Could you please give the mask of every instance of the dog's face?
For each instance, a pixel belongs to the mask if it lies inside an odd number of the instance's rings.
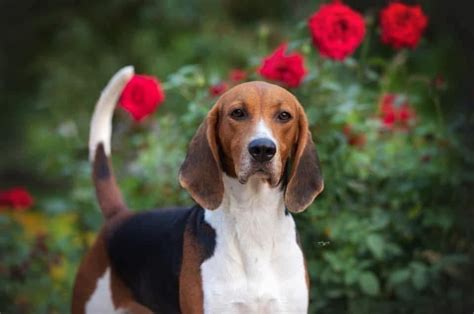
[[[257,177],[275,187],[286,183],[285,202],[290,211],[298,212],[306,208],[323,189],[323,183],[319,167],[319,162],[303,108],[292,94],[278,86],[262,82],[248,82],[234,87],[223,95],[211,110],[190,144],[187,156],[180,171],[180,182],[200,205],[209,209],[216,209],[222,201],[223,191],[222,172],[244,184],[252,177]],[[291,162],[291,168],[287,183],[283,179],[286,168]]]
[[[299,128],[300,106],[296,99],[287,91],[277,86],[259,82],[242,84],[231,90],[220,99],[217,105],[218,111],[217,140],[221,155],[223,169],[229,176],[237,178],[244,185],[252,175],[267,180],[273,187],[280,183],[284,170],[292,149],[297,141]]]

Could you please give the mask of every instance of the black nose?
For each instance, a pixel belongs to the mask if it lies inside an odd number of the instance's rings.
[[[276,152],[276,147],[274,143],[269,139],[262,138],[260,139],[256,139],[250,142],[248,146],[248,150],[251,155],[255,160],[260,162],[264,162],[268,161],[272,159]]]

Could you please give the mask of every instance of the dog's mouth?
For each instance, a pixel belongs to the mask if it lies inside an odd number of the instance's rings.
[[[260,163],[256,164],[252,164],[248,169],[243,171],[238,175],[238,179],[241,184],[246,184],[251,177],[253,177],[264,180],[269,181],[270,185],[275,186],[278,182],[271,163]]]

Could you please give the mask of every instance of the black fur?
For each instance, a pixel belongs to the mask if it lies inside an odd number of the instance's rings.
[[[188,225],[189,230],[194,237],[202,252],[201,259],[201,263],[212,256],[214,252],[216,243],[216,234],[214,229],[208,224],[204,220],[204,210],[196,210],[191,214]]]
[[[182,261],[183,239],[185,229],[189,227],[202,249],[203,261],[212,256],[215,246],[215,230],[203,220],[204,210],[198,206],[186,209],[179,208],[171,209],[161,209],[150,212],[137,214],[115,229],[108,239],[108,251],[112,266],[124,282],[131,290],[136,300],[155,312],[164,313],[180,313],[179,298],[179,275]]]
[[[100,143],[97,147],[94,163],[94,172],[99,180],[101,180],[106,179],[110,177],[110,171],[108,163],[108,159],[105,153],[104,147],[102,143]]]

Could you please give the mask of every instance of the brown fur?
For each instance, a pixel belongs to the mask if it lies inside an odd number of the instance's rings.
[[[319,163],[319,159],[308,126],[307,119],[302,109],[299,121],[299,137],[297,143],[295,155],[292,162],[293,163],[291,172],[285,195],[285,203],[288,209],[293,212],[300,212],[307,208],[313,201],[318,194],[322,192],[324,185]]]
[[[103,144],[99,144],[97,148],[93,164],[93,181],[95,186],[97,198],[101,209],[104,216],[107,220],[111,218],[121,211],[127,211],[127,207],[124,202],[121,192],[116,182],[110,162],[105,153]]]
[[[285,201],[289,210],[293,212],[299,212],[305,209],[324,188],[319,166],[319,162],[303,108],[293,95],[281,87],[263,82],[248,82],[237,86],[228,91],[218,100],[197,132],[189,147],[188,153],[180,172],[180,183],[202,207],[210,209],[216,209],[222,201],[223,189],[221,174],[221,169],[229,176],[236,177],[240,170],[240,159],[247,148],[245,144],[253,133],[259,121],[263,120],[270,129],[278,144],[278,149],[280,158],[277,162],[277,178],[282,179],[288,159],[292,159],[292,168],[285,196]],[[244,109],[248,115],[247,119],[237,121],[231,118],[231,112],[236,109]],[[277,119],[278,114],[283,111],[287,111],[293,118],[286,122],[282,122]]]
[[[221,174],[216,139],[216,128],[217,120],[216,109],[213,109],[208,115],[207,119],[203,122],[197,131],[189,146],[187,156],[181,167],[179,178],[180,183],[191,195],[196,202],[205,208],[212,209],[216,209],[220,204],[223,196],[224,188]]]
[[[263,120],[269,128],[270,127],[274,136],[277,141],[280,154],[279,167],[282,172],[284,165],[290,154],[293,143],[296,141],[298,129],[297,125],[299,104],[293,96],[288,92],[280,87],[266,83],[260,82],[250,82],[238,86],[228,92],[220,99],[216,105],[219,109],[219,119],[221,122],[218,127],[219,141],[223,154],[226,157],[227,173],[232,176],[239,172],[240,165],[239,161],[243,153],[247,148],[245,144],[253,133],[259,121]],[[230,113],[234,110],[240,108],[245,109],[250,118],[242,121],[236,121],[230,117]],[[282,111],[288,111],[294,118],[286,123],[282,123],[277,120],[277,115]]]
[[[103,230],[102,230],[92,247],[84,258],[78,271],[73,291],[71,314],[80,314],[85,313],[85,305],[88,301],[95,290],[97,281],[104,273],[109,264],[103,236]]]
[[[184,234],[183,253],[183,259],[180,276],[180,289],[179,293],[180,297],[180,305],[182,313],[199,314],[203,314],[203,298],[202,281],[200,267],[202,262],[202,258],[199,247],[189,229],[187,229]]]

